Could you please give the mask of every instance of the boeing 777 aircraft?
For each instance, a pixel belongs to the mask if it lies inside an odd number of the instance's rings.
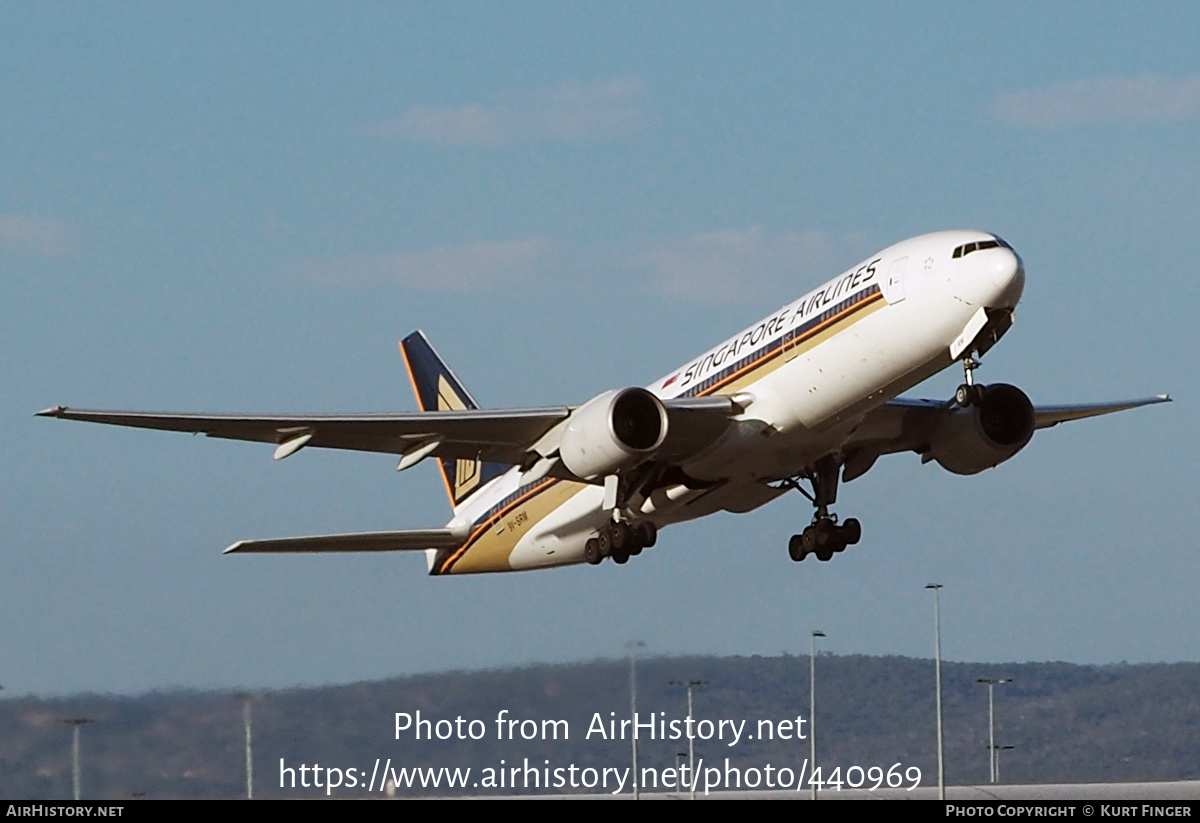
[[[1010,329],[1026,278],[1021,258],[1000,236],[978,231],[948,231],[916,237],[890,246],[649,385],[606,391],[578,406],[484,410],[418,330],[399,344],[421,412],[339,416],[203,415],[79,410],[58,406],[39,415],[275,444],[274,459],[283,459],[308,446],[397,454],[400,471],[436,457],[454,513],[444,528],[235,542],[226,552],[295,552],[424,551],[431,575],[523,570],[611,559],[620,564],[654,544],[659,528],[721,511],[748,512],[794,489],[808,497],[814,508],[812,522],[788,542],[789,557],[798,562],[813,553],[822,562],[860,540],[861,525],[833,514],[839,483],[864,475],[881,455],[911,451],[955,474],[975,474],[1011,458],[1029,442],[1034,431],[1068,421],[1171,400],[1165,395],[1122,402],[1035,407],[1023,391],[1008,384],[981,385],[973,379],[980,358]],[[915,400],[897,395],[960,360],[965,378],[952,400]]]

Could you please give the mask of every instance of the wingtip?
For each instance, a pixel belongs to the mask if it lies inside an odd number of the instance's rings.
[[[240,551],[240,547],[247,541],[239,541],[232,544],[223,550],[222,554],[236,553],[236,552]]]
[[[48,417],[61,417],[63,413],[68,409],[63,404],[34,413],[35,416]]]

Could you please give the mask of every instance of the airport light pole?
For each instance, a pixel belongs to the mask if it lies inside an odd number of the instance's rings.
[[[809,766],[811,797],[812,801],[817,799],[817,788],[812,779],[812,775],[817,763],[816,746],[815,699],[815,645],[817,637],[826,637],[823,632],[815,630],[811,632],[810,643],[810,730],[809,734],[810,740],[810,761]]]
[[[638,778],[637,713],[636,678],[636,659],[638,649],[646,647],[646,643],[641,640],[629,641],[626,645],[629,650],[630,672],[630,682],[632,734],[632,766],[633,772],[632,776],[633,800],[640,800],[640,782]]]
[[[62,719],[63,723],[73,726],[72,741],[72,774],[73,796],[74,801],[78,802],[81,797],[80,745],[80,727],[93,721],[87,718]]]
[[[940,594],[941,584],[929,584],[924,588],[933,590],[935,602],[935,656],[936,702],[937,748],[939,800],[946,800],[944,776],[944,749],[942,703],[941,672],[940,615]]]
[[[683,681],[673,680],[669,684],[686,686],[687,692],[687,717],[689,722],[688,747],[689,799],[694,800],[696,783],[694,771],[694,736],[692,732],[694,728],[693,719],[693,687],[701,685],[707,685],[708,681],[698,680]]]
[[[251,693],[244,693],[237,696],[243,700],[243,718],[245,751],[244,755],[246,782],[246,799],[253,799],[253,769],[252,746],[252,711],[251,702],[256,696]]]
[[[1000,777],[999,760],[999,752],[1002,750],[1010,750],[1015,747],[1011,745],[1007,745],[1005,746],[998,746],[993,749],[996,775],[996,782],[998,782]]]
[[[990,783],[995,784],[998,780],[996,750],[994,735],[994,685],[1012,682],[1012,678],[977,678],[976,682],[987,685],[988,689],[989,742]]]

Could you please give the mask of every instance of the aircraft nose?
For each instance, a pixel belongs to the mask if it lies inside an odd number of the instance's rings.
[[[1025,280],[1025,273],[1022,260],[1016,252],[1007,248],[1000,248],[989,251],[986,267],[988,277],[997,291],[996,298],[997,302],[989,306],[993,308],[1008,308],[1015,307],[1023,292]]]

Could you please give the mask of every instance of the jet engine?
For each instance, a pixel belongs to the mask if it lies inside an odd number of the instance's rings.
[[[948,411],[937,423],[930,438],[930,448],[925,458],[936,460],[944,469],[956,474],[965,475],[978,473],[1011,458],[1029,442],[1035,428],[1035,413],[1032,403],[1023,391],[1009,384],[992,384],[984,389],[982,399],[973,405]]]
[[[589,481],[636,465],[656,451],[663,444],[668,428],[668,415],[662,403],[654,394],[642,388],[605,391],[576,409],[569,419],[560,439],[559,452],[563,464],[576,476]]]

